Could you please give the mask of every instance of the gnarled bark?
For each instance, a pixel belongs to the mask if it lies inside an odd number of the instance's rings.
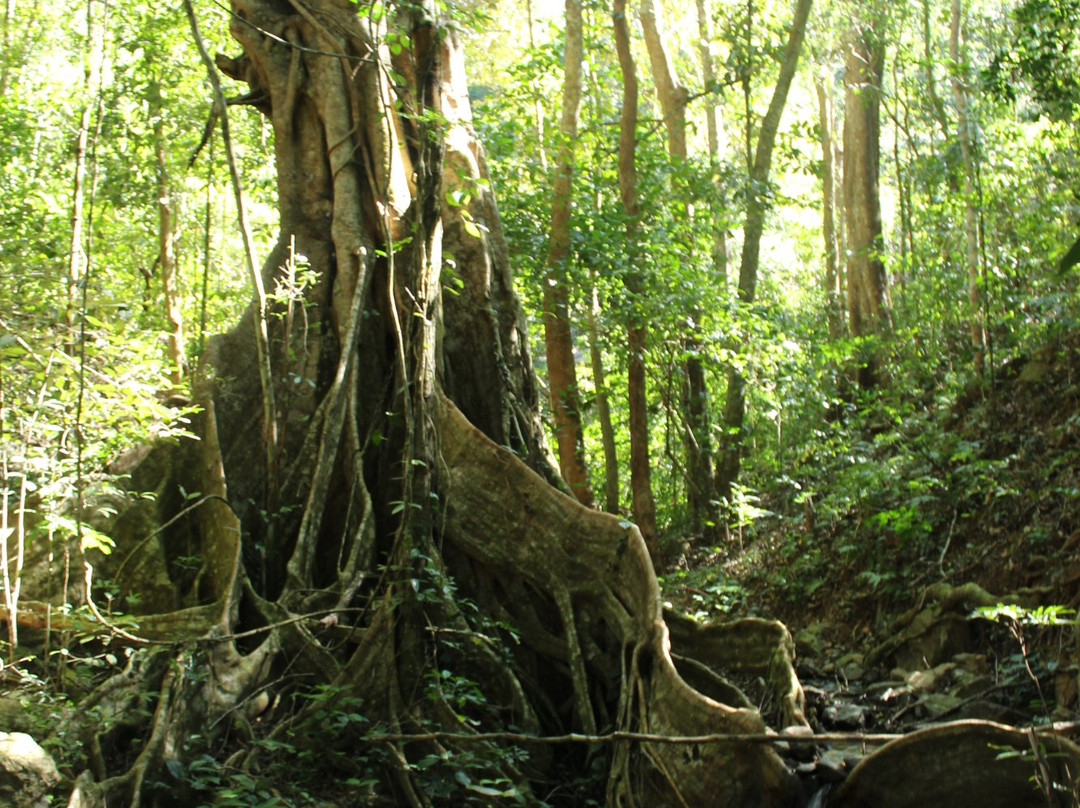
[[[473,734],[512,725],[532,735],[631,730],[663,735],[760,733],[765,725],[757,711],[720,704],[691,688],[675,670],[649,550],[636,526],[582,506],[556,486],[544,440],[525,331],[479,146],[472,134],[456,40],[430,7],[414,7],[382,22],[334,2],[235,0],[233,31],[245,54],[217,63],[250,86],[249,98],[274,124],[282,236],[262,269],[266,286],[300,253],[318,275],[304,297],[307,330],[289,330],[289,318],[266,318],[273,373],[261,375],[257,359],[258,301],[235,330],[209,344],[196,394],[205,409],[195,427],[202,439],[159,449],[155,529],[140,542],[156,545],[184,611],[139,617],[125,628],[127,642],[137,642],[142,625],[177,644],[103,687],[98,703],[139,703],[150,721],[118,733],[89,726],[90,774],[80,777],[73,805],[193,805],[203,796],[185,766],[198,757],[257,773],[267,749],[247,742],[260,736],[317,746],[320,754],[292,771],[321,785],[338,779],[339,798],[418,806],[441,803],[425,791],[426,760],[446,761],[467,752],[472,775],[500,783],[529,803],[558,783],[593,772],[591,796],[615,805],[788,805],[793,795],[792,775],[767,744],[702,743],[693,748],[631,738],[563,751],[528,743],[516,757]],[[329,731],[316,716],[346,699],[358,700],[364,720]],[[267,377],[277,401],[275,456],[268,458],[260,416]],[[483,696],[456,703],[449,691],[460,679]],[[251,724],[255,708],[268,711],[258,728]],[[142,738],[135,753],[123,745],[132,735]],[[456,294],[441,294],[452,271]],[[185,502],[180,492],[201,492],[195,503]],[[451,767],[442,780],[460,785]]]

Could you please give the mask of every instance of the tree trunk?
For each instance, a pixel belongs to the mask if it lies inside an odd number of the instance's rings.
[[[935,72],[937,61],[934,56],[934,39],[931,22],[931,13],[933,9],[932,0],[921,0],[921,12],[923,55],[923,65],[928,104],[931,115],[940,128],[943,136],[948,140],[950,129],[944,106],[938,93]],[[931,151],[934,152],[934,139],[931,135],[930,140]]]
[[[622,106],[620,114],[618,170],[620,194],[626,221],[628,268],[625,277],[625,284],[630,295],[627,318],[628,382],[628,401],[631,454],[631,488],[633,517],[646,542],[654,567],[659,567],[660,555],[655,517],[655,502],[652,494],[646,390],[645,357],[648,330],[642,311],[643,280],[637,268],[639,210],[636,186],[636,138],[638,87],[636,68],[631,50],[625,0],[614,0],[613,19],[615,43],[623,83]]]
[[[331,793],[338,804],[460,805],[493,791],[522,803],[602,801],[609,805],[787,806],[796,798],[791,775],[769,745],[702,742],[692,748],[624,735],[591,745],[551,745],[543,736],[615,730],[679,735],[761,733],[765,724],[753,709],[727,707],[689,687],[676,669],[649,550],[637,526],[582,506],[553,486],[525,329],[479,144],[473,136],[456,34],[438,22],[433,6],[411,7],[382,22],[330,0],[294,6],[260,0],[235,0],[232,32],[245,51],[239,59],[217,58],[221,69],[251,86],[248,97],[274,125],[281,234],[262,271],[269,285],[295,253],[305,255],[318,280],[304,290],[308,329],[288,332],[281,317],[267,318],[277,392],[303,379],[282,401],[277,508],[267,509],[268,459],[262,446],[257,300],[235,330],[210,342],[196,392],[204,410],[192,426],[202,439],[159,448],[132,475],[139,490],[156,489],[155,499],[136,498],[114,528],[123,562],[106,572],[119,590],[140,592],[153,557],[202,559],[201,570],[160,562],[160,578],[183,609],[139,616],[137,632],[166,644],[102,687],[86,727],[95,768],[78,779],[72,805],[198,805],[212,797],[186,764],[214,765],[216,781],[237,771],[255,777],[285,760],[292,786]],[[805,723],[786,629],[763,621],[738,635],[753,640],[756,676],[781,670],[781,722]],[[709,661],[731,644],[702,632],[677,639],[680,658],[706,651]],[[261,702],[268,742],[245,744],[245,715]],[[462,290],[440,294],[445,255],[453,255]],[[476,732],[513,726],[517,733],[496,745]],[[577,793],[557,800],[551,785],[571,780]],[[132,703],[146,719],[117,720]]]
[[[753,162],[748,180],[749,189],[738,290],[739,300],[746,305],[755,299],[760,253],[760,244],[769,203],[768,186],[770,178],[771,162],[777,132],[800,55],[812,0],[797,0],[777,80],[769,106],[760,126]],[[737,368],[733,367],[728,370],[728,387],[724,410],[724,424],[717,478],[718,494],[729,500],[740,469],[745,408],[745,378]]]
[[[165,139],[163,117],[164,111],[161,100],[159,87],[155,84],[150,89],[150,106],[153,124],[156,171],[158,227],[158,256],[157,263],[160,271],[165,317],[168,326],[167,345],[171,384],[175,387],[180,387],[186,373],[186,357],[180,294],[177,284],[176,267],[174,213],[167,161],[167,145]]]
[[[65,337],[65,350],[70,356],[75,354],[77,318],[87,262],[84,240],[84,215],[87,154],[94,106],[94,96],[99,69],[94,0],[86,0],[86,36],[82,93],[84,102],[75,138],[72,183],[71,223],[66,282],[67,296],[65,315],[66,332]]]
[[[0,94],[5,94],[8,89],[11,73],[15,66],[12,51],[12,31],[15,24],[16,6],[15,0],[4,0],[4,11],[2,45],[4,56],[0,63]]]
[[[705,372],[701,356],[702,346],[694,331],[700,327],[701,312],[695,305],[690,313],[691,327],[684,339],[682,406],[684,419],[683,436],[686,458],[687,503],[693,529],[711,540],[719,520],[719,510],[716,498],[711,441],[711,429]],[[684,169],[687,156],[686,133],[686,108],[689,96],[688,90],[679,83],[673,62],[664,41],[663,29],[658,19],[654,0],[641,0],[639,13],[650,62],[651,70],[664,121],[670,161],[677,174]],[[674,187],[674,193],[682,220],[689,223],[692,217],[690,206],[686,202],[686,189]]]
[[[580,0],[566,0],[566,18],[563,97],[559,131],[560,141],[556,159],[550,236],[543,290],[543,317],[549,389],[561,474],[573,493],[583,504],[592,505],[593,497],[585,457],[580,402],[570,317],[568,264],[570,256],[570,215],[572,204],[572,185],[582,84],[583,33]]]
[[[964,201],[965,262],[968,276],[970,335],[976,373],[983,374],[987,339],[982,302],[979,250],[978,208],[979,200],[975,179],[977,170],[975,153],[974,124],[970,116],[968,95],[966,89],[966,69],[960,53],[961,9],[960,0],[952,0],[949,48],[951,64],[951,80],[957,116],[957,127],[962,159],[962,190]]]
[[[860,387],[868,390],[876,385],[880,376],[880,347],[875,340],[891,330],[887,282],[883,260],[883,242],[878,181],[879,176],[880,90],[883,65],[883,47],[869,28],[858,27],[850,31],[845,38],[844,204],[848,244],[847,260],[848,308],[851,336],[864,339],[857,374]]]
[[[607,383],[600,342],[598,319],[600,308],[596,284],[592,285],[591,304],[587,312],[587,324],[591,366],[595,388],[597,419],[600,424],[605,473],[604,482],[604,510],[609,513],[619,513],[619,464],[614,431],[611,415]]]
[[[836,217],[835,206],[836,194],[833,137],[833,122],[831,94],[820,76],[814,80],[819,110],[819,124],[821,133],[823,196],[822,214],[825,263],[824,283],[826,302],[826,312],[830,338],[836,340],[843,336],[843,307],[841,301],[841,277],[838,260],[839,252],[836,228]]]
[[[689,96],[688,90],[679,83],[672,60],[665,45],[662,27],[658,20],[654,0],[641,0],[639,14],[655,86],[667,135],[668,151],[673,160],[685,160],[687,155],[686,136],[686,106]]]
[[[702,68],[703,83],[706,89],[705,102],[707,138],[710,166],[714,176],[713,183],[719,185],[720,160],[721,152],[717,97],[717,82],[711,46],[713,38],[709,16],[704,0],[696,0],[699,52]],[[717,283],[726,296],[728,282],[727,273],[728,259],[726,213],[723,208],[719,192],[711,195],[709,202],[710,221],[713,237],[710,258]]]

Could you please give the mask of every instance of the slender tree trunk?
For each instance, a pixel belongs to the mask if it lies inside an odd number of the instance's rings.
[[[646,542],[654,567],[659,567],[660,556],[651,481],[646,389],[645,358],[648,330],[640,309],[643,283],[636,266],[639,251],[637,246],[639,210],[636,186],[636,136],[638,89],[636,69],[631,50],[625,0],[614,0],[613,11],[614,38],[623,82],[622,106],[620,117],[618,169],[621,200],[626,218],[627,253],[630,264],[625,283],[630,294],[627,318],[628,390],[629,426],[631,449],[631,488],[633,517]]]
[[[830,337],[834,341],[844,334],[843,307],[841,299],[841,275],[839,265],[839,249],[836,228],[836,213],[835,208],[836,192],[833,135],[833,109],[831,93],[822,76],[814,78],[819,111],[819,125],[821,134],[823,195],[822,215],[825,264],[824,286],[825,290],[827,319]]]
[[[707,138],[710,166],[714,179],[714,185],[719,185],[721,149],[717,97],[715,88],[717,84],[714,61],[711,48],[712,36],[711,24],[705,0],[695,0],[697,13],[699,54],[702,67],[702,75],[706,91],[705,102]],[[711,264],[720,288],[726,294],[728,280],[727,276],[728,258],[726,216],[718,192],[710,196],[709,204],[710,220],[712,231]]]
[[[87,155],[94,103],[93,97],[98,69],[98,55],[94,0],[86,0],[86,37],[82,92],[84,101],[75,138],[72,181],[71,224],[67,267],[65,321],[67,331],[65,337],[65,350],[70,356],[75,354],[77,316],[87,260],[84,242],[84,214]]]
[[[2,41],[3,55],[0,59],[0,95],[5,94],[8,89],[11,72],[13,68],[12,45],[12,30],[15,24],[16,6],[16,0],[5,0]]]
[[[580,0],[565,0],[565,52],[563,97],[559,131],[560,142],[557,154],[549,244],[543,293],[543,317],[550,397],[561,473],[573,493],[583,504],[592,505],[593,497],[585,457],[580,402],[570,316],[568,267],[570,256],[570,215],[572,204],[572,185],[582,85],[582,17]]]
[[[156,84],[150,89],[156,168],[158,228],[158,265],[160,270],[165,316],[168,327],[167,352],[170,368],[170,382],[175,387],[180,386],[186,374],[186,354],[180,294],[178,287],[175,247],[175,230],[174,213],[167,161],[167,147],[164,130],[163,113],[159,90]]]
[[[767,188],[770,178],[771,163],[777,132],[801,51],[812,0],[797,0],[776,84],[766,113],[761,123],[748,184],[749,190],[738,290],[739,300],[745,304],[753,303],[756,294],[761,241],[768,204]],[[733,366],[728,372],[728,388],[724,411],[724,425],[718,473],[718,491],[725,499],[730,499],[732,487],[737,480],[741,461],[745,412],[745,377]]]
[[[879,346],[872,340],[891,330],[887,281],[883,259],[883,244],[879,192],[880,86],[883,64],[883,48],[868,28],[861,27],[850,30],[845,39],[845,86],[844,157],[845,215],[848,235],[847,270],[849,323],[852,336],[869,340],[863,347],[857,374],[860,386],[865,390],[874,387],[880,379]]]
[[[682,429],[686,460],[687,504],[693,529],[711,539],[719,520],[712,456],[709,399],[703,362],[701,341],[694,332],[701,327],[701,308],[695,305],[690,313],[691,330],[683,339],[685,359],[680,363],[683,380],[681,393],[684,425]],[[642,0],[638,9],[650,62],[651,70],[665,125],[669,157],[677,175],[684,169],[687,157],[686,132],[686,109],[689,93],[679,82],[671,56],[665,44],[663,28],[658,18],[654,0]],[[689,225],[692,215],[685,196],[687,190],[677,185],[672,189],[679,200],[679,216]]]
[[[600,342],[598,319],[600,312],[598,292],[595,283],[592,287],[591,304],[587,311],[587,324],[591,365],[596,393],[597,418],[601,429],[601,434],[605,474],[604,493],[604,510],[613,514],[619,512],[619,465],[605,371]]]
[[[923,44],[923,65],[927,98],[931,115],[940,128],[943,136],[948,139],[950,135],[950,127],[943,103],[937,90],[937,84],[935,75],[934,38],[931,22],[932,0],[922,0],[921,7],[922,36]],[[930,142],[932,153],[934,150],[934,140],[931,136]]]
[[[686,106],[689,95],[688,90],[679,83],[672,60],[664,42],[664,33],[655,8],[655,0],[641,0],[639,7],[639,16],[649,57],[652,75],[665,125],[669,155],[674,159],[685,161],[687,155],[686,136]]]
[[[533,121],[536,144],[537,144],[539,161],[541,170],[546,174],[547,168],[547,152],[545,144],[545,130],[543,108],[540,99],[536,98],[533,102]],[[532,0],[525,0],[530,49],[535,50],[534,24],[533,17],[533,5]]]
[[[965,261],[968,275],[970,332],[976,373],[983,374],[987,339],[982,301],[979,253],[978,210],[979,200],[975,181],[976,167],[974,124],[971,118],[969,100],[966,88],[967,72],[960,50],[961,18],[961,0],[952,0],[949,48],[951,64],[951,80],[957,116],[958,139],[961,146],[964,208]]]
[[[908,134],[901,116],[901,108],[906,109],[906,105],[898,89],[896,96],[892,118],[894,123],[893,158],[897,194],[899,221],[899,234],[898,241],[900,246],[899,269],[896,275],[896,284],[901,294],[906,284],[912,255],[908,247],[910,240],[910,212],[909,167],[903,163],[901,152],[901,134]],[[900,88],[900,60],[898,56],[893,62],[892,69],[894,87]]]

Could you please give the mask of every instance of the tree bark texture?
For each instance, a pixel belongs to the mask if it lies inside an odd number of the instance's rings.
[[[659,566],[660,556],[655,514],[656,508],[652,492],[646,389],[645,357],[648,331],[642,311],[643,280],[637,267],[639,209],[636,184],[636,154],[638,87],[636,67],[631,50],[625,0],[613,0],[613,21],[615,44],[623,84],[622,105],[620,113],[618,169],[620,196],[626,218],[627,252],[630,265],[625,276],[625,284],[630,295],[627,319],[628,385],[629,428],[631,448],[631,488],[633,516],[644,538],[654,565]]]
[[[585,456],[580,402],[569,301],[570,222],[573,197],[573,178],[579,113],[581,101],[583,44],[581,0],[566,0],[565,23],[564,84],[554,182],[550,235],[543,292],[543,318],[550,398],[561,474],[573,493],[583,504],[592,505],[593,497]]]
[[[269,463],[262,438],[258,300],[234,331],[210,341],[196,391],[204,410],[191,425],[202,440],[157,448],[132,474],[135,490],[154,490],[154,499],[136,497],[112,527],[119,548],[100,570],[124,592],[156,592],[134,631],[168,642],[90,697],[97,708],[84,728],[93,750],[92,769],[78,779],[73,803],[84,807],[194,805],[211,798],[185,770],[191,759],[221,760],[255,774],[276,755],[232,732],[253,705],[266,704],[265,731],[319,750],[294,766],[297,782],[333,785],[340,800],[413,806],[460,805],[477,791],[439,798],[428,787],[460,784],[458,760],[471,760],[469,775],[511,788],[523,803],[577,804],[582,794],[562,798],[559,784],[591,778],[586,797],[614,806],[671,805],[787,806],[795,799],[792,776],[770,746],[703,742],[689,756],[681,746],[628,739],[595,747],[528,744],[512,750],[468,736],[509,725],[531,735],[628,730],[662,734],[761,733],[765,722],[754,709],[723,704],[690,687],[677,670],[648,545],[636,525],[586,508],[561,491],[545,445],[526,335],[480,147],[473,136],[456,34],[439,23],[433,7],[411,7],[381,21],[340,3],[235,0],[232,33],[244,50],[239,58],[217,57],[223,71],[249,84],[251,101],[274,125],[281,234],[262,270],[267,287],[301,254],[318,277],[304,292],[307,329],[289,328],[287,317],[267,317],[279,426],[277,491],[266,492]],[[739,633],[759,674],[781,660],[779,723],[805,723],[785,628],[763,622]],[[679,638],[679,659],[706,653],[698,672],[729,644],[706,632]],[[482,697],[459,702],[450,691],[461,680]],[[364,718],[327,728],[325,713]],[[441,294],[449,272],[457,273],[456,294]],[[142,719],[120,722],[133,703]],[[412,736],[390,741],[373,730]]]
[[[887,281],[883,258],[883,243],[879,190],[880,140],[880,100],[884,47],[868,27],[857,27],[850,30],[845,38],[844,197],[847,238],[847,281],[849,325],[852,336],[867,339],[859,361],[858,380],[863,390],[874,387],[880,375],[880,347],[873,340],[891,330]]]

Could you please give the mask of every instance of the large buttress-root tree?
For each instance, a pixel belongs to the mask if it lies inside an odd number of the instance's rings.
[[[354,787],[356,804],[430,805],[505,799],[571,804],[590,796],[614,805],[782,805],[791,802],[791,776],[767,744],[711,743],[683,746],[626,738],[601,745],[492,742],[460,737],[512,727],[527,736],[618,731],[686,735],[754,733],[765,727],[755,710],[730,708],[690,687],[676,671],[650,557],[636,527],[583,507],[556,487],[543,436],[525,331],[482,155],[470,127],[462,64],[454,36],[425,5],[381,11],[334,0],[234,0],[232,30],[243,52],[217,65],[250,87],[246,99],[273,123],[282,234],[262,273],[266,290],[279,289],[266,322],[274,407],[262,407],[267,381],[256,362],[259,307],[209,348],[201,371],[199,441],[157,451],[133,477],[159,496],[124,517],[150,536],[124,551],[115,585],[146,588],[134,574],[162,558],[170,578],[158,579],[157,614],[141,616],[132,632],[175,644],[93,696],[110,729],[90,737],[91,769],[79,781],[74,805],[194,804],[185,766],[202,754],[255,735],[296,745],[327,710],[345,719],[314,738],[320,753],[305,764],[338,795]],[[282,748],[262,744],[228,758],[234,769],[256,770]],[[788,681],[781,721],[801,721],[800,690]],[[786,631],[772,623],[780,661],[790,662]],[[131,723],[134,703],[153,717],[144,731]],[[594,791],[576,792],[565,784],[591,773]],[[702,666],[689,663],[704,691],[712,681]],[[444,796],[443,781],[465,789],[456,797]],[[770,651],[759,672],[779,669]],[[277,413],[276,430],[263,423],[265,411]],[[258,731],[248,719],[263,708]]]

